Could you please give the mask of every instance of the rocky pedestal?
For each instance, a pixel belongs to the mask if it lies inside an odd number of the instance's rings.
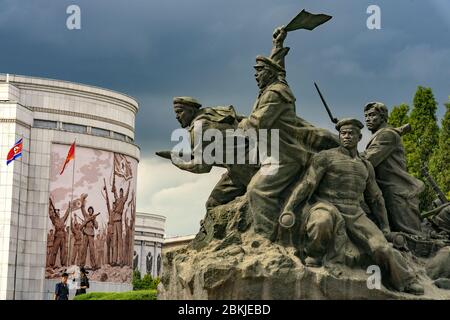
[[[199,250],[194,249],[192,245],[167,252],[163,259],[163,277],[158,289],[158,299],[450,299],[450,292],[436,287],[426,273],[426,264],[430,265],[430,259],[419,259],[405,252],[411,265],[418,272],[420,281],[425,286],[425,296],[416,296],[391,290],[382,285],[380,289],[369,289],[367,282],[369,275],[365,269],[348,267],[340,264],[317,268],[306,267],[296,255],[294,248],[274,243],[254,233],[248,222],[243,198],[238,198],[228,204],[214,209],[211,218],[215,222],[210,224],[209,230],[215,230],[216,237]],[[198,240],[193,244],[198,247]]]

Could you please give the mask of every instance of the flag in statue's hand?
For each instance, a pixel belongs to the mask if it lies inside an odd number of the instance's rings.
[[[314,14],[310,13],[303,9],[284,29],[288,32],[300,29],[314,30],[318,26],[326,22],[333,17],[325,14]]]
[[[75,142],[73,142],[69,150],[65,161],[62,169],[60,173],[60,175],[62,175],[65,169],[67,164],[72,160],[74,159],[75,155]]]
[[[7,155],[7,166],[11,162],[22,156],[23,140],[21,137],[10,150]]]

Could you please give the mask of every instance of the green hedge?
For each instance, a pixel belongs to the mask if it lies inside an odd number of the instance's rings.
[[[93,292],[81,295],[75,296],[73,300],[156,300],[157,294],[157,290],[137,290],[139,291],[119,292]]]
[[[138,270],[134,270],[132,280],[133,290],[147,290],[151,289],[156,290],[158,285],[160,281],[160,277],[153,278],[150,274],[146,274],[142,278],[140,273]]]

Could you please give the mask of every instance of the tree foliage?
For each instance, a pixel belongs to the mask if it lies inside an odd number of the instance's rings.
[[[441,122],[441,126],[439,135],[438,146],[434,151],[431,157],[429,165],[431,173],[442,190],[447,196],[450,201],[450,96],[449,98],[449,102],[445,104],[446,110],[445,114]]]
[[[423,181],[426,186],[425,190],[420,196],[420,208],[423,210],[431,209],[432,203],[436,196],[432,189],[426,181],[421,172],[421,167],[428,164],[434,150],[438,143],[439,131],[436,114],[437,108],[437,103],[432,92],[431,88],[427,88],[419,86],[415,94],[413,102],[413,108],[409,117],[409,122],[412,128],[412,133],[406,136],[404,140],[405,144],[407,163],[409,173]]]
[[[409,119],[408,114],[410,109],[408,105],[403,103],[397,106],[394,106],[390,113],[388,121],[388,123],[394,127],[399,127],[407,123],[408,123]]]

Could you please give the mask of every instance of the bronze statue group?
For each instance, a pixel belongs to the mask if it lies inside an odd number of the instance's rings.
[[[255,233],[275,242],[280,241],[289,233],[297,249],[299,258],[307,267],[319,267],[329,263],[340,263],[352,266],[359,265],[377,264],[385,276],[382,281],[393,289],[418,295],[424,294],[424,287],[419,283],[416,273],[401,252],[404,239],[420,240],[432,242],[439,239],[448,240],[448,235],[437,224],[421,222],[418,197],[425,187],[422,182],[408,174],[401,137],[405,128],[393,128],[387,124],[388,110],[382,102],[371,102],[360,108],[367,127],[373,134],[364,152],[359,153],[357,146],[362,137],[361,130],[365,125],[356,118],[345,118],[335,122],[338,135],[310,124],[296,115],[295,98],[286,81],[285,57],[290,49],[283,46],[287,33],[286,28],[281,27],[274,30],[272,51],[269,57],[260,56],[256,57],[255,76],[260,91],[249,117],[238,116],[232,106],[202,108],[201,103],[190,97],[174,97],[174,109],[178,122],[191,133],[191,146],[193,150],[193,133],[194,123],[201,121],[203,129],[213,128],[223,132],[228,129],[260,129],[279,129],[279,160],[275,163],[263,163],[258,165],[232,164],[180,163],[172,160],[173,164],[181,169],[196,173],[209,172],[214,165],[224,167],[226,171],[211,193],[206,204],[207,214],[201,222],[201,228],[192,245],[194,249],[201,250],[214,238],[225,237],[217,234],[217,217],[209,213],[216,207],[226,204],[240,196],[246,196],[252,229]],[[276,166],[276,174],[270,174],[262,170],[266,166]],[[167,159],[167,152],[157,152]],[[448,208],[440,213],[450,215]]]
[[[107,224],[100,227],[97,218],[101,213],[96,213],[93,206],[87,207],[88,194],[82,194],[80,198],[80,206],[72,209],[71,206],[75,207],[73,202],[69,204],[64,215],[60,216],[59,209],[56,209],[51,198],[49,200],[49,217],[53,225],[47,236],[47,268],[64,267],[75,265],[82,267],[88,266],[95,271],[104,265],[117,266],[132,266],[133,234],[136,207],[134,191],[130,198],[130,181],[125,193],[122,187],[117,193],[114,177],[111,191],[114,199],[110,204],[106,181],[102,191],[106,203],[108,218]],[[81,218],[77,213],[79,209]],[[88,251],[89,259],[87,264]]]

